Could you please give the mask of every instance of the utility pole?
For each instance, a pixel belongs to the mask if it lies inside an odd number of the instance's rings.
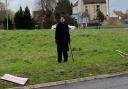
[[[108,0],[108,18],[110,15],[110,1]]]
[[[126,10],[126,16],[128,20],[128,10]]]
[[[6,22],[7,29],[8,31],[8,1],[6,0],[6,12],[7,24]]]

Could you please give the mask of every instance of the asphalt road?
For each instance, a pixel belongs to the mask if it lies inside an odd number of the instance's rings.
[[[81,82],[70,84],[68,84],[56,86],[44,88],[37,88],[40,89],[128,89],[128,75],[124,75],[122,76],[114,77],[110,78],[100,79],[93,80]]]

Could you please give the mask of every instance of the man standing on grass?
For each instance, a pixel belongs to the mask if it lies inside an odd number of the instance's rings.
[[[55,33],[55,40],[57,45],[58,59],[58,63],[61,63],[62,61],[62,54],[64,57],[64,62],[67,62],[68,60],[68,53],[69,49],[70,39],[69,28],[67,23],[65,23],[65,17],[64,16],[60,16],[60,21],[57,25]]]

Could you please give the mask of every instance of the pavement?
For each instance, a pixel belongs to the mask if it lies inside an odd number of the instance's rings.
[[[127,74],[125,75],[124,75],[113,77],[99,79],[89,80],[86,81],[86,80],[82,82],[78,82],[69,84],[66,84],[54,86],[41,88],[32,88],[35,89],[128,89],[128,74]]]

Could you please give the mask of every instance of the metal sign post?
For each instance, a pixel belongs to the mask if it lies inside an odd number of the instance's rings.
[[[7,31],[8,29],[8,18],[9,20],[8,15],[8,1],[6,0],[6,17],[7,23],[6,21]]]

